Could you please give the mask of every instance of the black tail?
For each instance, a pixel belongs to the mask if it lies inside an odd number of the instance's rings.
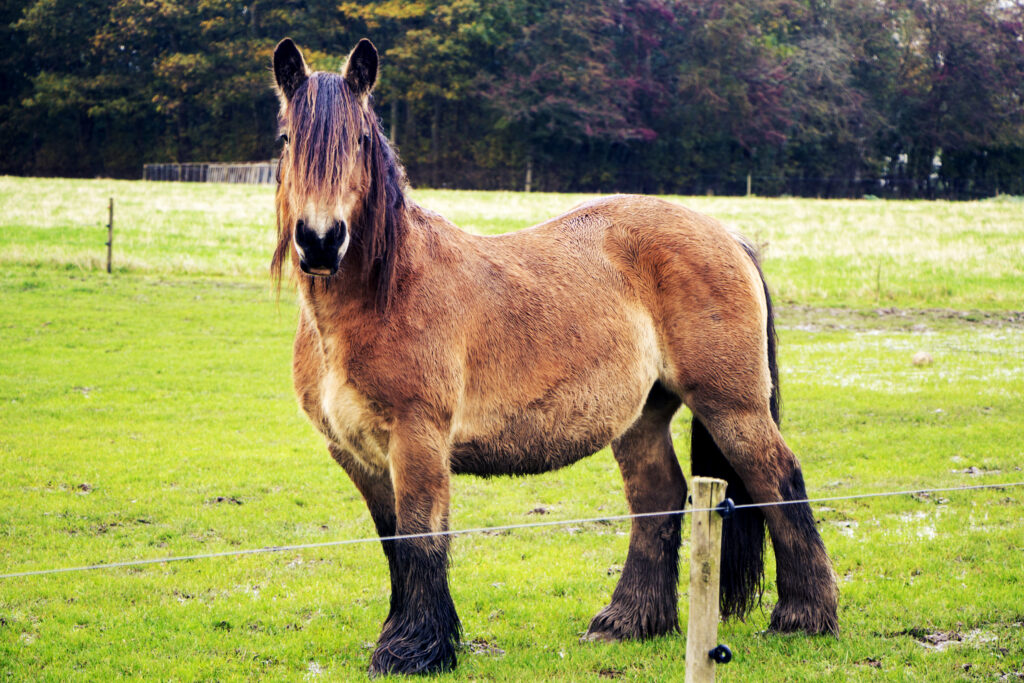
[[[736,617],[742,619],[756,604],[760,604],[763,588],[765,533],[764,515],[756,507],[737,511],[723,523],[720,596],[720,610],[722,618]],[[695,416],[692,421],[691,438],[691,467],[693,475],[720,478],[728,483],[726,494],[737,505],[753,502],[742,481],[727,460],[701,421]],[[774,327],[774,314],[771,298],[754,248],[740,240],[741,244],[757,268],[763,284],[767,310],[767,352],[772,386],[770,404],[771,416],[777,425],[780,421],[780,400],[777,359],[777,339]]]
[[[778,341],[775,327],[773,303],[767,283],[760,265],[759,256],[756,249],[741,239],[740,244],[755,266],[761,279],[764,293],[767,315],[767,357],[772,385],[770,397],[770,409],[773,420],[778,426],[781,422],[781,399],[779,387],[779,375],[777,359],[777,345]]]

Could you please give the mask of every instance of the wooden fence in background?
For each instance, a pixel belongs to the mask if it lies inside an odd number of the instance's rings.
[[[263,184],[275,184],[278,160],[261,162],[229,163],[212,162],[206,163],[178,163],[144,164],[143,179],[153,181],[208,182]]]

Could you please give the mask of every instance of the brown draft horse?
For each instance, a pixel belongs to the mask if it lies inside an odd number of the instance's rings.
[[[354,48],[342,73],[310,72],[294,43],[287,38],[276,47],[272,64],[281,101],[280,125],[284,141],[276,200],[278,243],[271,267],[277,279],[290,259],[299,291],[300,317],[294,348],[293,377],[300,405],[364,497],[381,537],[448,530],[450,474],[517,475],[560,469],[610,444],[624,480],[629,506],[636,513],[682,509],[687,487],[671,443],[670,420],[683,402],[692,410],[692,469],[695,474],[724,477],[736,503],[799,500],[806,496],[799,464],[779,433],[774,329],[770,299],[753,249],[713,220],[657,198],[618,196],[594,200],[535,227],[491,238],[469,235],[407,197],[404,174],[373,113],[369,97],[377,77],[378,53],[365,38]],[[722,615],[742,617],[761,597],[765,521],[776,553],[778,598],[770,623],[776,631],[837,632],[837,591],[833,572],[807,503],[737,513],[725,526]],[[454,667],[460,626],[447,584],[448,536],[383,541],[391,579],[391,605],[369,668],[372,674],[433,672]],[[677,630],[677,568],[681,517],[673,515],[634,519],[625,566],[610,602],[590,623],[587,639],[649,638]]]

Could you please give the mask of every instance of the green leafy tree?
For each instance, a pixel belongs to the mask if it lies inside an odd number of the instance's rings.
[[[14,0],[0,8],[0,131],[5,147],[2,170],[21,173],[137,176],[148,161],[255,160],[273,156],[277,105],[267,69],[274,44],[287,35],[298,41],[314,68],[338,69],[359,37],[374,39],[384,58],[375,103],[401,153],[414,183],[441,186],[687,192],[743,192],[747,173],[757,177],[756,192],[855,196],[870,190],[891,194],[976,196],[998,190],[1024,192],[1024,3],[1019,0],[599,0],[583,4],[560,0],[401,0],[270,2],[263,0],[84,0]]]

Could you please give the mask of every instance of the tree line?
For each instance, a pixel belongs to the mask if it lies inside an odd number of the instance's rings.
[[[1024,0],[332,0],[241,1],[223,0],[13,0],[0,8],[0,137],[4,144],[0,171],[15,174],[140,177],[143,162],[260,160],[276,157],[276,101],[268,67],[275,42],[291,35],[317,70],[338,69],[359,37],[371,37],[383,55],[374,103],[416,186],[466,188],[738,194],[751,182],[755,193],[825,196],[973,197],[1024,190]]]

